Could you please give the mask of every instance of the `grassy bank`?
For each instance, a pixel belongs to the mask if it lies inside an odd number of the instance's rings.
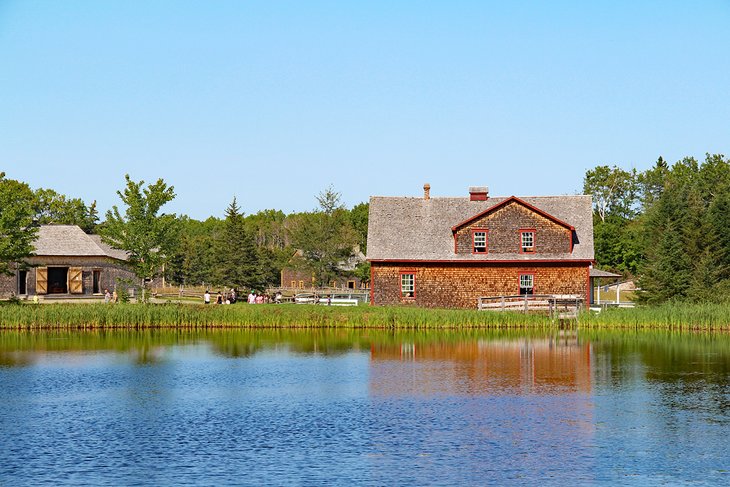
[[[150,305],[132,304],[59,304],[48,305],[18,304],[0,306],[0,328],[12,329],[75,328],[211,328],[215,327],[270,328],[280,327],[323,328],[352,327],[389,327],[407,329],[501,327],[549,327],[552,321],[545,316],[484,312],[469,310],[424,309],[409,307],[336,307],[301,305],[250,305],[242,304],[223,306],[211,305],[167,304]]]
[[[195,329],[233,327],[238,328],[397,328],[406,330],[492,328],[548,328],[556,325],[547,316],[512,313],[482,312],[470,310],[425,309],[409,307],[338,307],[295,305],[252,305],[240,304],[228,306],[177,304],[58,304],[48,305],[18,304],[0,304],[0,329],[71,329],[166,328]],[[667,304],[661,306],[626,309],[606,309],[599,314],[585,313],[579,318],[579,327],[585,329],[653,329],[730,331],[730,305],[708,304]]]
[[[730,304],[708,304],[667,303],[662,305],[631,308],[608,308],[597,314],[593,313],[587,313],[581,317],[580,324],[581,328],[612,329],[622,329],[627,328],[642,329],[647,328],[673,330],[707,330],[730,331]]]

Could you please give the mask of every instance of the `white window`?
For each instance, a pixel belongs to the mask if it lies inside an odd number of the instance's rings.
[[[487,250],[487,235],[486,231],[475,231],[473,234],[473,253],[485,253]]]
[[[534,252],[534,231],[522,231],[521,234],[521,244],[522,252]]]
[[[520,274],[520,295],[530,295],[534,294],[534,275],[530,274]]]
[[[415,297],[415,278],[414,274],[410,273],[402,273],[401,276],[401,293],[403,297]]]

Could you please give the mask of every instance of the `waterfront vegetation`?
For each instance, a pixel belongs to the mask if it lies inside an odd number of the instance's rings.
[[[525,328],[546,329],[559,326],[574,326],[593,329],[649,329],[730,331],[730,305],[674,303],[624,309],[607,309],[599,313],[583,312],[576,321],[559,321],[542,314],[505,313],[449,309],[427,309],[401,306],[379,307],[364,305],[356,307],[343,307],[307,305],[246,305],[136,304],[4,304],[0,305],[0,329],[53,329],[175,328],[184,329],[211,328],[392,328],[408,330],[496,328]]]

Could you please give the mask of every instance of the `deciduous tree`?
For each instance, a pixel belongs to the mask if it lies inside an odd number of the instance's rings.
[[[0,273],[10,274],[10,264],[19,262],[33,254],[33,243],[36,237],[37,229],[33,224],[33,193],[27,184],[6,178],[4,172],[0,172]]]
[[[166,184],[161,178],[155,183],[144,187],[144,181],[136,182],[130,179],[129,175],[125,175],[126,185],[124,191],[117,192],[125,207],[123,214],[115,204],[106,214],[106,220],[102,228],[102,238],[109,244],[128,253],[128,261],[136,276],[142,280],[151,279],[160,274],[162,267],[172,254],[176,243],[177,231],[177,221],[175,215],[160,213],[162,207],[175,197],[174,188]]]

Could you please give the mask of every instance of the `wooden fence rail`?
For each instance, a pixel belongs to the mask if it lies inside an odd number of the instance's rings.
[[[576,318],[579,311],[583,306],[583,297],[572,295],[509,295],[507,296],[496,296],[480,297],[478,300],[478,309],[481,311],[513,311],[527,313],[532,312],[546,313],[550,316],[562,319],[567,319]]]

